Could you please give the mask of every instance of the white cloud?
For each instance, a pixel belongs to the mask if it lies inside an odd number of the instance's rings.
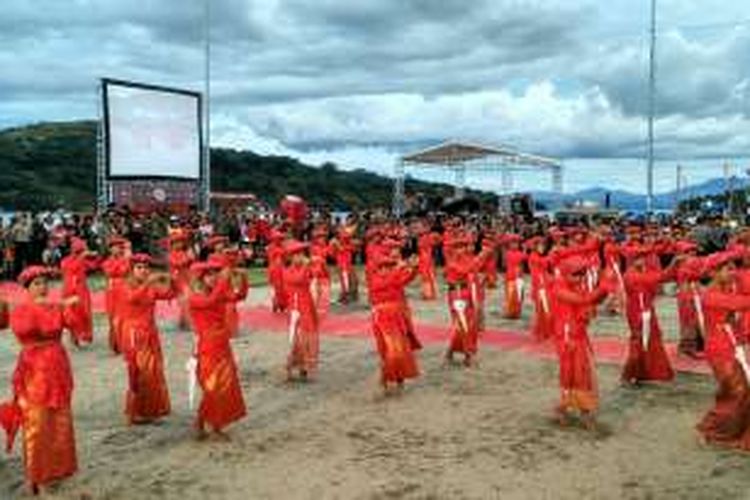
[[[511,143],[525,149],[554,156],[594,158],[584,181],[597,183],[609,178],[606,158],[643,157],[645,135],[647,2],[582,0],[577,2],[558,0],[358,0],[212,0],[214,139],[220,144],[294,156],[319,164],[328,159],[346,166],[388,171],[395,156],[411,147],[452,137]],[[95,0],[77,2],[4,0],[0,34],[0,125],[55,119],[95,117],[96,108],[95,79],[107,76],[202,89],[203,0],[146,2]],[[664,158],[741,157],[750,151],[750,70],[744,62],[750,54],[750,4],[736,0],[717,3],[707,0],[660,0],[658,153]],[[639,169],[640,160],[632,160],[628,173]]]

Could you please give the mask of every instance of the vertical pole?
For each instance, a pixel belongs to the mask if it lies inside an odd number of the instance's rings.
[[[655,108],[656,66],[655,62],[656,52],[656,0],[651,0],[651,18],[650,41],[649,70],[648,114],[648,155],[647,178],[647,205],[646,209],[649,214],[653,212],[653,192],[654,170],[654,130]]]
[[[562,165],[553,167],[552,173],[552,187],[555,194],[559,196],[562,195],[563,189],[563,169]]]
[[[682,199],[682,167],[679,163],[676,167],[676,181],[675,198],[676,196],[675,203],[675,210],[678,206]]]
[[[465,196],[466,188],[466,166],[463,164],[459,164],[454,167],[455,177],[455,185],[454,196],[457,198],[462,198]]]
[[[97,168],[96,173],[96,207],[99,211],[103,211],[106,206],[106,199],[107,195],[104,162],[104,126],[103,122],[104,118],[102,109],[104,94],[104,83],[100,80],[97,86],[97,113],[98,119],[97,124],[96,147]]]
[[[205,0],[204,25],[204,86],[203,107],[204,121],[203,125],[204,129],[204,141],[203,176],[200,188],[200,199],[203,210],[208,211],[210,207],[211,179],[211,158],[210,107],[211,89],[210,85],[211,75],[211,66],[210,62],[211,52],[211,21],[210,0]]]
[[[404,177],[405,166],[403,160],[397,160],[395,165],[394,180],[393,205],[392,209],[395,216],[400,219],[403,216],[405,208]]]

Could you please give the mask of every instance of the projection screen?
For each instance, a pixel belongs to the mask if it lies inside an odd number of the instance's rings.
[[[201,95],[196,92],[108,79],[102,79],[107,177],[113,180],[122,179],[169,179],[200,180],[202,169]]]

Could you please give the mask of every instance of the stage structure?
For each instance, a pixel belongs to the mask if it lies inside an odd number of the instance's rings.
[[[560,160],[521,152],[505,146],[495,146],[459,141],[449,141],[433,147],[403,156],[397,161],[394,178],[393,211],[398,216],[404,215],[405,207],[405,186],[406,176],[415,173],[451,175],[453,180],[447,182],[454,185],[454,196],[462,197],[473,174],[489,175],[499,173],[501,180],[501,194],[511,194],[513,190],[513,174],[517,172],[546,172],[551,174],[551,186],[553,191],[562,194],[563,166]],[[436,182],[433,175],[425,175],[425,180]],[[486,191],[494,191],[488,187]]]
[[[177,211],[186,211],[189,207],[200,205],[208,176],[204,146],[202,95],[193,91],[104,78],[100,82],[100,113],[98,140],[97,199],[100,210],[111,203],[120,206],[128,206],[137,211],[149,211],[161,208]]]

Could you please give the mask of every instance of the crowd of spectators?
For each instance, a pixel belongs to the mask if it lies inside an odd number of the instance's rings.
[[[2,279],[14,279],[28,264],[42,264],[55,267],[68,252],[70,237],[75,236],[86,241],[90,249],[105,255],[108,239],[115,234],[131,241],[133,253],[146,252],[157,258],[164,257],[166,250],[164,242],[171,228],[188,229],[194,236],[197,251],[202,251],[201,243],[214,234],[226,235],[232,243],[249,248],[262,265],[265,246],[272,228],[280,223],[280,215],[274,212],[228,209],[210,215],[194,210],[178,215],[164,211],[137,213],[125,208],[110,208],[98,213],[80,214],[61,211],[30,213],[17,213],[3,221],[0,233]],[[545,218],[502,217],[486,213],[465,216],[466,226],[480,234],[500,231],[544,235],[552,221]],[[312,212],[305,225],[299,228],[294,236],[300,239],[308,239],[313,226],[326,219],[331,225],[331,238],[335,235],[338,222],[357,226],[357,237],[361,242],[370,223],[381,223],[390,216],[385,212],[367,212],[348,214],[342,219],[337,219],[327,212]],[[697,239],[708,251],[724,246],[729,233],[726,222],[717,217],[695,222],[676,221],[662,221],[662,227],[689,224]],[[425,220],[434,232],[442,233],[443,222],[451,215],[442,213],[413,214],[414,219]],[[624,229],[628,220],[610,221],[616,236],[624,237]]]

